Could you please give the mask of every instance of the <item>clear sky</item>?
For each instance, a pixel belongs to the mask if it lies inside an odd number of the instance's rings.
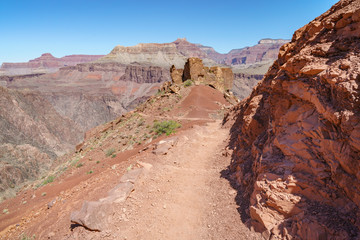
[[[294,31],[329,9],[337,0],[227,0],[207,1],[187,0],[176,1],[138,0],[0,0],[0,62],[20,62],[35,58],[46,52],[51,52],[56,58],[72,54],[108,54],[115,45],[133,46],[139,43],[156,42],[160,43],[171,42],[180,37],[186,37],[188,41],[214,47],[216,51],[224,53],[236,48],[255,45],[261,38],[283,38],[290,39]]]

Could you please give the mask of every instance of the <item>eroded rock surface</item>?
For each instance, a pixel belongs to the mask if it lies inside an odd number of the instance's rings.
[[[112,218],[116,203],[117,204],[125,201],[130,194],[134,189],[134,184],[139,177],[143,170],[141,167],[137,169],[131,170],[121,177],[119,184],[109,192],[108,196],[97,201],[84,201],[81,210],[72,212],[70,219],[72,223],[78,224],[90,230],[95,231],[103,231],[107,229],[112,221]]]
[[[60,115],[48,101],[37,94],[27,91],[20,91],[12,90],[0,87],[0,181],[0,197],[11,196],[14,190],[18,190],[22,183],[30,179],[35,180],[42,172],[50,167],[56,157],[65,154],[75,144],[81,139],[82,135],[74,122]]]
[[[203,84],[210,85],[222,92],[228,91],[232,88],[234,77],[233,73],[231,69],[217,66],[210,67],[205,67],[202,60],[198,58],[189,58],[185,64],[183,69],[178,69],[173,65],[170,70],[171,76],[173,82],[178,84],[184,81],[191,79],[197,84]]]
[[[296,31],[291,42],[281,47],[278,59],[269,70],[260,85],[255,88],[250,97],[240,103],[226,119],[234,118],[235,122],[232,128],[232,140],[230,144],[234,151],[231,167],[234,179],[242,186],[244,196],[249,198],[248,214],[251,218],[251,222],[257,231],[263,232],[265,237],[275,239],[358,239],[360,235],[360,135],[360,93],[359,89],[360,73],[360,1],[341,0],[328,11],[305,26]]]

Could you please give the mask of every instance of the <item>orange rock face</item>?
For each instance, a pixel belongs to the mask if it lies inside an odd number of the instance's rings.
[[[243,189],[244,196],[250,201],[247,212],[255,229],[264,233],[265,237],[273,239],[356,239],[360,237],[360,92],[360,1],[342,0],[321,16],[295,32],[292,41],[281,48],[278,59],[269,70],[262,82],[255,88],[250,97],[241,102],[224,120],[233,119],[231,146],[234,150],[231,168],[235,180]]]
[[[210,67],[205,67],[201,59],[197,58],[189,58],[185,64],[184,69],[176,69],[174,65],[172,66],[170,70],[172,81],[177,84],[179,84],[189,79],[193,80],[197,84],[203,84],[210,85],[222,92],[224,92],[231,89],[233,85],[234,75],[230,68],[223,68],[216,66]]]

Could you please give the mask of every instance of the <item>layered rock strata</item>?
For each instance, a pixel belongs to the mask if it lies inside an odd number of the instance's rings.
[[[1,75],[18,75],[23,74],[44,73],[55,72],[60,68],[66,66],[73,66],[80,63],[92,62],[104,56],[105,55],[73,55],[65,56],[61,58],[55,58],[52,54],[48,53],[44,53],[38,58],[33,59],[28,62],[12,63],[6,62],[1,65],[0,71]]]
[[[185,64],[184,69],[178,69],[173,65],[170,70],[171,77],[174,83],[179,84],[189,79],[193,80],[197,84],[204,84],[212,86],[220,91],[224,93],[224,92],[229,91],[232,87],[234,78],[234,74],[230,68],[224,68],[216,66],[212,67],[205,67],[201,59],[197,58],[189,58]]]
[[[242,187],[241,196],[249,198],[249,205],[246,212],[250,215],[251,223],[257,231],[263,232],[266,238],[277,239],[358,239],[360,235],[360,92],[360,0],[342,0],[333,6],[330,10],[295,32],[292,41],[281,48],[278,59],[269,70],[262,81],[246,100],[242,101],[225,120],[230,120],[233,116],[235,121],[232,127],[232,136],[230,146],[233,150],[231,169],[235,180]]]
[[[43,171],[47,170],[51,165],[56,157],[65,154],[72,146],[80,141],[82,136],[78,126],[72,121],[60,115],[48,101],[37,94],[27,91],[16,91],[0,87],[0,170],[0,197],[10,197],[25,181],[37,179]]]

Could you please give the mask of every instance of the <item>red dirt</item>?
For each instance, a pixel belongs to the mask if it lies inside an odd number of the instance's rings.
[[[188,96],[179,104],[179,108],[174,110],[175,115],[180,112],[188,112],[185,116],[187,118],[209,118],[209,113],[213,113],[220,109],[221,109],[221,105],[227,105],[229,104],[224,97],[222,93],[215,89],[208,86],[201,85],[192,87],[190,92]]]
[[[249,231],[242,222],[237,211],[238,206],[235,200],[235,195],[228,181],[224,179],[219,180],[221,171],[229,164],[230,158],[221,157],[221,151],[225,148],[228,131],[220,128],[219,122],[214,123],[209,114],[218,112],[227,103],[221,93],[214,89],[204,86],[194,86],[188,89],[189,94],[180,101],[177,108],[170,112],[189,112],[186,118],[171,118],[181,122],[182,126],[175,135],[182,139],[180,145],[167,157],[158,156],[151,153],[152,145],[168,137],[162,136],[146,145],[140,145],[132,150],[119,153],[113,158],[105,156],[105,150],[110,146],[110,142],[106,142],[99,148],[93,150],[90,160],[88,154],[78,162],[85,165],[78,168],[72,167],[56,178],[54,182],[35,190],[31,189],[19,193],[15,198],[7,200],[0,204],[0,209],[8,209],[9,213],[0,215],[0,239],[19,239],[24,233],[28,236],[36,235],[36,239],[119,239],[123,239],[127,236],[131,239],[152,239],[156,237],[162,239],[198,239],[211,236],[215,239],[237,239],[242,236],[247,238],[258,239],[257,235]],[[111,229],[112,234],[91,232],[81,227],[71,228],[70,217],[71,212],[80,209],[84,201],[94,201],[104,197],[113,188],[119,183],[119,179],[130,165],[137,166],[137,160],[149,162],[160,171],[151,172],[150,180],[145,180],[135,188],[138,200],[126,201],[128,211],[126,215],[132,213],[131,222],[116,222]],[[168,171],[172,169],[172,158],[184,163],[184,167],[178,169],[172,174]],[[155,186],[162,190],[158,193],[152,194],[149,200],[146,190]],[[158,118],[162,112],[155,107],[152,116],[143,116],[152,119]],[[163,194],[163,189],[172,189],[175,195]],[[55,199],[56,203],[48,210],[48,204]],[[166,206],[171,207],[171,211],[168,215],[164,210]],[[138,152],[147,146],[151,146],[147,151]],[[152,203],[156,204],[155,213],[152,207]],[[152,182],[153,176],[160,181]],[[168,177],[173,179],[171,183],[167,181]],[[148,228],[150,222],[155,228]],[[120,214],[123,209],[113,214]],[[128,229],[123,234],[121,229]],[[42,192],[46,192],[46,196],[42,196]],[[183,222],[184,216],[188,221]],[[205,120],[196,120],[200,118]]]

